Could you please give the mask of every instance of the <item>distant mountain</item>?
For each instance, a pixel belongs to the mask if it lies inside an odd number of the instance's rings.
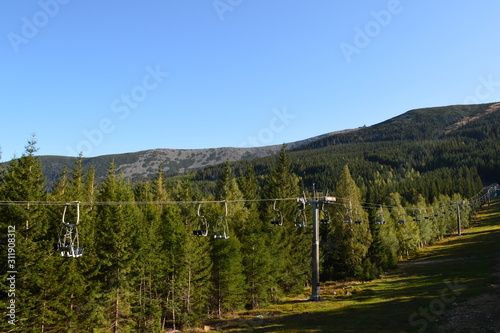
[[[423,142],[440,142],[445,148],[449,139],[460,137],[483,140],[488,138],[489,146],[498,147],[500,120],[500,102],[474,105],[458,105],[411,110],[388,120],[368,127],[333,132],[287,144],[287,148],[297,161],[296,172],[305,179],[313,177],[327,165],[342,163],[351,159],[369,161],[395,166],[406,165],[417,168],[429,168],[432,164],[415,160],[416,152],[424,146]],[[104,177],[112,161],[116,163],[117,171],[134,182],[152,178],[162,163],[166,175],[175,175],[197,171],[202,179],[212,179],[217,172],[217,165],[226,161],[243,162],[235,170],[249,163],[255,165],[270,165],[267,158],[281,150],[281,144],[263,147],[243,148],[230,147],[199,149],[155,149],[123,154],[105,155],[83,159],[84,168],[94,167],[96,171],[96,178],[100,179]],[[75,163],[77,157],[49,156],[40,156],[44,173],[47,178],[49,186],[59,177],[64,168],[71,169]],[[468,154],[466,158],[471,159],[473,154],[476,160],[480,159],[477,144],[473,146],[462,147],[461,155]],[[431,147],[421,154],[444,154],[458,158],[457,149],[450,155],[444,147],[438,152],[433,152]],[[437,167],[456,162],[451,157],[447,161],[434,157],[432,161]],[[469,163],[473,167],[491,164],[495,165],[496,156],[491,156],[488,161]],[[495,166],[489,166],[488,173],[494,173]],[[419,142],[418,146],[413,146],[410,142]],[[491,148],[492,155],[496,148]],[[360,167],[364,163],[357,163]]]
[[[130,153],[107,155],[88,158],[84,158],[83,163],[85,170],[92,166],[96,169],[96,178],[99,179],[104,177],[112,161],[116,164],[117,172],[121,172],[124,176],[134,182],[152,178],[162,163],[163,169],[167,175],[183,174],[187,172],[229,161],[237,161],[246,160],[273,155],[281,149],[281,144],[261,147],[243,148],[230,147],[199,149],[153,149]],[[75,162],[77,157],[49,156],[39,156],[42,165],[44,174],[47,178],[49,186],[59,177],[64,168],[71,169]],[[353,130],[344,130],[325,134],[315,137],[287,144],[288,149],[294,149],[335,134],[346,133]]]
[[[435,107],[412,110],[378,124],[362,128],[357,131],[336,134],[308,143],[296,148],[295,150],[311,149],[346,143],[374,142],[387,141],[406,141],[442,139],[446,137],[454,135],[454,133],[468,124],[480,123],[487,117],[500,110],[500,103],[487,103],[489,104],[467,105],[457,105],[441,107]]]
[[[485,185],[500,181],[500,102],[475,105],[456,105],[412,110],[378,124],[341,133],[336,133],[293,147],[289,153],[293,170],[301,178],[302,186],[306,188],[315,184],[323,188],[334,189],[336,180],[344,165],[348,165],[359,186],[363,189],[374,189],[376,183],[385,191],[391,190],[405,194],[410,197],[412,193],[424,193],[428,199],[439,193],[449,193],[462,192],[461,188],[474,188],[464,182],[482,181]],[[236,174],[241,174],[251,165],[258,175],[266,175],[273,160],[270,156],[234,163],[232,167]],[[221,172],[219,165],[197,170],[196,180],[215,180]],[[381,191],[378,193],[370,193],[373,202],[379,202],[389,194]]]

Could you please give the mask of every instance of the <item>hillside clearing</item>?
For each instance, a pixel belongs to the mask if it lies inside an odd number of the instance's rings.
[[[414,258],[401,262],[396,270],[389,272],[380,279],[368,282],[329,282],[324,284],[321,291],[322,301],[318,302],[305,301],[310,290],[305,290],[303,295],[263,309],[238,313],[221,321],[213,321],[207,324],[212,326],[212,330],[231,332],[500,332],[500,238],[500,201],[494,201],[490,208],[484,207],[476,217],[476,222],[468,229],[464,230],[461,237],[451,236],[420,252]]]

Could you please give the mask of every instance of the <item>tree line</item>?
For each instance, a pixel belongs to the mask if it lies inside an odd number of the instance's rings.
[[[16,281],[16,322],[14,326],[3,320],[2,330],[16,332],[92,331],[97,332],[158,332],[196,326],[208,318],[220,317],[231,311],[257,308],[271,302],[278,302],[288,295],[302,294],[310,285],[311,249],[311,228],[295,227],[299,206],[296,201],[273,199],[302,197],[305,173],[297,173],[285,146],[270,162],[264,173],[259,173],[250,165],[236,173],[229,161],[223,164],[213,182],[201,181],[192,175],[168,180],[160,166],[153,180],[132,184],[117,172],[114,163],[110,164],[106,178],[97,183],[92,169],[84,170],[81,156],[70,170],[64,170],[51,190],[47,190],[40,162],[36,156],[36,141],[31,139],[21,157],[13,161],[0,172],[0,201],[27,202],[26,204],[0,205],[0,221],[3,231],[14,225],[16,232],[15,257],[18,274]],[[457,193],[447,195],[455,186],[446,189],[438,179],[456,180],[456,171],[441,170],[420,185],[418,171],[398,173],[388,169],[379,169],[365,180],[357,170],[352,176],[351,169],[362,170],[363,160],[322,174],[332,186],[331,194],[340,199],[334,204],[324,206],[321,214],[321,280],[369,280],[396,266],[399,259],[455,231],[457,227],[455,208],[449,202],[461,202],[462,226],[467,227],[473,209],[460,193],[478,193],[477,173],[467,168],[458,169],[465,180]],[[62,226],[63,205],[28,204],[28,202],[82,202],[79,217],[79,240],[84,254],[77,258],[63,258],[54,246]],[[226,214],[224,201],[228,202],[227,239],[214,238],[213,233]],[[202,223],[201,215],[209,222],[208,237],[194,236]],[[66,221],[76,220],[75,208],[69,205]],[[278,210],[284,225],[273,225]],[[5,277],[2,281],[4,290],[10,288]],[[6,310],[8,299],[2,297],[2,307]],[[7,253],[7,245],[2,242],[2,253]],[[311,216],[310,208],[306,208],[305,216]],[[404,195],[397,192],[405,185]],[[4,272],[9,270],[3,260]]]

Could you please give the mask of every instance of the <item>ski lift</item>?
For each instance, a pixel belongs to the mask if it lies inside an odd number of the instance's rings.
[[[193,234],[196,236],[202,237],[206,237],[208,234],[208,223],[206,217],[202,215],[200,215],[201,205],[202,204],[199,204],[197,214],[199,221],[198,219],[198,224],[197,229],[193,230]]]
[[[349,202],[349,207],[346,207],[345,210],[345,214],[347,215],[342,215],[343,217],[343,222],[346,223],[351,223],[354,221],[352,211],[352,204],[350,199]],[[355,224],[360,224],[361,222],[356,221]]]
[[[381,225],[386,223],[385,220],[383,212],[382,206],[380,206],[380,210],[377,214],[377,215],[376,219],[375,224],[377,224]]]
[[[418,211],[414,211],[413,216],[413,221],[417,223],[420,223],[421,221],[420,217],[421,213],[420,215],[420,210],[416,210]]]
[[[343,222],[346,223],[351,223],[353,222],[352,213],[351,209],[347,208],[346,209],[346,216],[343,217]]]
[[[62,221],[63,226],[61,228],[58,241],[55,245],[55,249],[59,252],[61,257],[67,258],[72,257],[74,258],[79,257],[83,254],[84,249],[79,247],[79,238],[77,226],[79,222],[79,201],[75,201],[76,207],[76,221],[74,224],[65,222],[65,216],[67,209],[67,207],[72,204],[68,203],[64,206]]]
[[[307,220],[305,212],[305,201],[302,201],[302,208],[300,209],[298,209],[295,220],[295,226],[298,227],[306,227],[307,225]]]
[[[276,208],[276,205],[277,201],[275,200],[273,205],[273,209],[276,215],[276,218],[273,220],[271,222],[272,225],[279,226],[283,225],[283,215],[281,211]]]
[[[358,225],[362,224],[361,216],[359,212],[358,212],[356,208],[355,213],[356,219],[355,217],[354,223]]]
[[[218,220],[214,226],[214,238],[217,239],[227,239],[229,238],[228,231],[227,217],[228,213],[227,203],[226,201],[224,202],[225,206],[225,215],[223,216],[219,216]]]
[[[323,216],[320,220],[321,223],[324,224],[328,224],[330,221],[330,215],[328,211],[324,208],[324,204],[323,203],[321,210]]]

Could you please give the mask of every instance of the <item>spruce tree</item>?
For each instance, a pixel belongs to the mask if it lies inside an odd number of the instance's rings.
[[[0,206],[0,225],[2,230],[15,229],[15,266],[8,269],[17,271],[15,296],[16,306],[16,326],[8,329],[14,328],[17,332],[38,331],[43,331],[54,324],[56,316],[50,302],[52,295],[57,292],[57,287],[50,275],[52,261],[48,260],[51,256],[52,249],[51,232],[48,220],[47,206],[32,204],[28,202],[46,201],[45,179],[42,174],[41,163],[35,155],[37,149],[34,135],[29,141],[22,156],[17,159],[13,159],[3,173],[0,197],[7,201],[26,201],[25,205]],[[7,253],[7,248],[3,247],[4,253]]]
[[[399,254],[401,257],[408,256],[413,252],[417,250],[420,239],[418,225],[419,221],[415,211],[409,211],[405,209],[403,213],[402,198],[399,193],[391,193],[389,197],[390,204],[395,207],[393,214],[398,214],[397,219],[398,223],[396,227],[396,236],[398,240],[398,244]]]
[[[269,243],[265,245],[271,252],[273,270],[270,276],[273,285],[271,293],[272,300],[278,300],[282,293],[296,292],[302,289],[309,278],[310,264],[310,228],[295,227],[297,212],[300,207],[295,201],[278,201],[277,208],[283,214],[284,222],[282,226],[272,226],[270,222],[277,217],[273,207],[272,201],[266,201],[261,205],[262,217],[266,224],[264,231],[269,233]],[[283,145],[279,154],[276,155],[275,160],[265,180],[263,192],[264,199],[298,198],[300,194],[299,187],[299,178],[292,171],[290,158],[286,150],[286,145]]]
[[[375,210],[373,219],[371,223],[372,236],[373,240],[369,250],[367,260],[365,263],[363,278],[369,280],[374,279],[379,277],[381,273],[396,266],[398,261],[398,242],[395,229],[403,217],[400,215],[405,211],[400,207],[395,207],[390,211],[382,206]]]
[[[271,254],[267,246],[269,242],[269,228],[268,221],[263,221],[259,218],[258,203],[255,201],[248,201],[246,205],[248,212],[248,216],[246,226],[240,236],[242,245],[243,263],[247,289],[246,290],[246,306],[252,308],[257,308],[262,304],[267,303],[270,299],[269,295],[273,286],[272,281],[269,277],[273,269]],[[244,177],[240,179],[239,183],[246,200],[255,200],[259,198],[258,194],[259,188],[255,178],[255,174],[253,168],[248,168]]]
[[[189,237],[186,237],[184,245],[185,253],[182,263],[186,272],[185,288],[180,296],[183,303],[184,322],[186,326],[192,326],[200,323],[201,319],[204,318],[209,311],[209,301],[212,288],[212,282],[211,277],[213,264],[211,258],[211,245],[207,237],[198,237],[193,235],[193,230],[198,229],[197,205],[189,204],[181,204],[179,207],[183,224]],[[173,199],[177,201],[192,201],[200,198],[188,177],[186,177],[177,183],[173,191]]]
[[[135,288],[137,291],[137,301],[133,311],[137,321],[137,331],[142,332],[157,332],[161,330],[162,305],[163,301],[163,290],[165,282],[165,276],[163,264],[165,263],[164,256],[162,255],[163,243],[162,233],[160,231],[161,209],[159,205],[152,205],[155,198],[152,183],[139,183],[134,189],[136,201],[146,203],[137,207],[141,210],[141,218],[138,220],[137,241],[140,246],[137,250],[138,254],[137,267],[138,275]]]
[[[99,326],[103,328],[110,328],[112,332],[121,332],[132,331],[136,324],[132,314],[132,309],[134,305],[134,295],[137,291],[135,288],[137,279],[137,261],[139,245],[137,241],[137,234],[140,216],[136,205],[131,204],[134,200],[133,192],[129,184],[124,181],[123,176],[115,176],[115,166],[114,161],[109,168],[108,173],[101,186],[96,201],[110,203],[105,205],[96,206],[97,233],[96,237],[99,272],[97,279],[101,286],[99,298],[99,310],[103,316]]]
[[[352,278],[363,274],[363,263],[366,257],[372,241],[372,237],[367,214],[361,204],[361,195],[358,187],[352,178],[348,166],[345,165],[336,186],[335,194],[338,198],[342,198],[343,202],[343,206],[334,221],[329,228],[327,235],[325,254],[325,272],[329,272],[329,278]]]
[[[214,226],[214,232],[220,232],[226,223],[228,227],[225,231],[230,238],[224,239],[220,239],[212,238],[212,249],[211,256],[213,264],[212,276],[213,282],[213,305],[218,317],[221,317],[225,311],[236,310],[242,303],[242,297],[244,293],[244,281],[241,246],[239,238],[245,230],[247,221],[248,213],[242,201],[243,196],[233,175],[229,161],[226,161],[220,177],[217,183],[216,192],[216,200],[225,201],[223,209],[220,203],[214,210],[210,217]],[[228,204],[226,201],[235,201]],[[222,224],[217,227],[218,222]]]
[[[93,257],[86,247],[92,240],[86,237],[86,231],[93,229],[87,225],[91,220],[88,216],[88,206],[78,207],[79,212],[77,221],[77,213],[76,202],[85,199],[82,183],[83,173],[80,156],[70,174],[64,169],[50,196],[52,201],[68,202],[65,214],[65,222],[70,223],[77,223],[78,236],[80,240],[79,247],[86,248],[85,257],[71,258],[62,258],[57,250],[51,259],[54,270],[50,275],[60,287],[57,293],[52,296],[52,304],[58,305],[58,317],[55,322],[58,325],[52,328],[58,330],[66,330],[70,332],[77,332],[87,327],[88,322],[86,312],[89,306],[93,305],[92,290],[90,280],[92,273],[88,268],[88,263]],[[56,231],[53,235],[55,242],[60,235],[60,231],[63,227],[62,222],[62,215],[65,209],[60,206],[55,206],[51,211],[51,229]],[[81,228],[85,225],[83,234]]]

